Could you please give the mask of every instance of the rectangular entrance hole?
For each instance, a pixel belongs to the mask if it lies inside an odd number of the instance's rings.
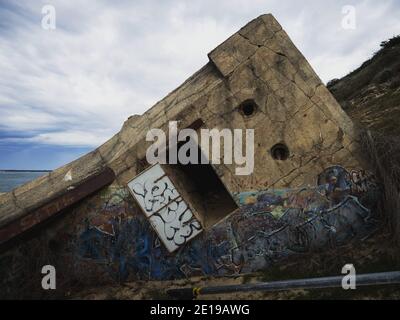
[[[199,157],[198,164],[183,164],[179,163],[175,165],[168,164],[163,166],[167,174],[176,185],[185,200],[195,211],[204,228],[208,229],[237,209],[237,205],[213,168],[211,164],[201,164],[200,160],[201,154],[201,150],[198,146],[198,151]],[[179,143],[178,149],[184,143]],[[167,160],[168,158],[168,150],[167,152]]]

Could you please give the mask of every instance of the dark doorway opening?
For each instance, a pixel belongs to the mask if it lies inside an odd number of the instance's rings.
[[[194,210],[202,224],[206,229],[211,227],[237,209],[237,205],[217,174],[211,164],[201,164],[202,151],[198,145],[198,164],[185,164],[179,163],[175,165],[166,165],[165,170],[171,179],[177,186],[183,197]],[[185,142],[181,142],[177,145],[179,150]]]

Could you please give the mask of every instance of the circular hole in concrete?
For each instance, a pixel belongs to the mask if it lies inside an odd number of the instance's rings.
[[[271,154],[273,158],[273,159],[281,161],[287,160],[289,157],[290,153],[288,148],[285,143],[281,143],[274,145],[271,149]]]
[[[252,100],[246,100],[240,105],[239,109],[242,115],[246,117],[250,117],[255,114],[255,113],[257,109],[257,104]]]

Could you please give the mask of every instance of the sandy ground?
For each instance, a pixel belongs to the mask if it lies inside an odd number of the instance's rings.
[[[358,274],[394,271],[400,271],[400,249],[392,243],[387,234],[379,234],[370,239],[344,247],[327,250],[319,254],[304,254],[299,257],[294,257],[290,260],[280,263],[278,267],[270,269],[258,274],[241,276],[216,278],[208,277],[199,277],[170,281],[139,281],[87,289],[71,296],[72,299],[107,300],[140,300],[144,299],[148,300],[171,299],[178,298],[168,296],[167,290],[173,288],[184,288],[255,283],[273,281],[293,279],[315,278],[325,276],[340,276],[342,266],[348,263],[354,263]],[[400,299],[400,285],[390,285],[359,288],[355,290],[346,291],[340,288],[334,289],[296,290],[277,292],[252,292],[246,293],[240,292],[220,295],[199,295],[196,299],[203,300],[290,300],[368,299]]]
[[[166,290],[170,288],[203,287],[203,286],[228,285],[245,283],[254,283],[259,282],[259,277],[248,278],[240,277],[235,278],[222,278],[218,279],[196,278],[188,280],[157,282],[142,282],[128,283],[123,285],[95,288],[86,291],[72,298],[74,299],[95,300],[157,300],[174,299],[166,294]],[[400,299],[400,285],[392,285],[394,286],[362,288],[351,292],[340,289],[299,290],[295,290],[269,293],[265,292],[235,293],[219,295],[200,295],[195,300],[317,300],[321,299],[325,300],[336,299],[396,299]]]

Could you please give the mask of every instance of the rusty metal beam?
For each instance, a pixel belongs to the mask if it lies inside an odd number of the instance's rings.
[[[77,185],[67,190],[62,194],[24,216],[4,226],[0,229],[0,245],[41,223],[65,209],[75,204],[86,197],[92,194],[101,188],[113,182],[115,178],[115,174],[113,170],[107,167],[102,171],[87,178]]]

